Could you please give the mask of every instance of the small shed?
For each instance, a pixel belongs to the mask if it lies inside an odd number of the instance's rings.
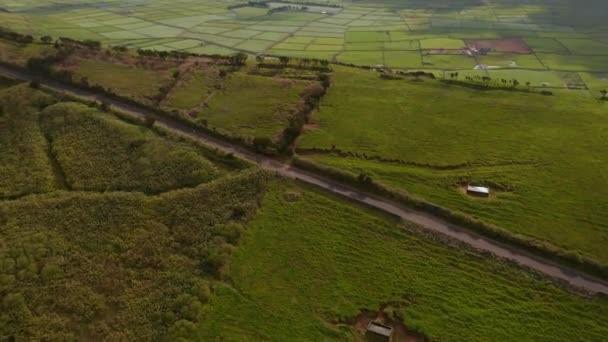
[[[382,324],[378,322],[371,321],[367,327],[366,336],[366,340],[372,342],[390,342],[392,338],[393,332],[393,328],[389,326]]]
[[[470,185],[470,183],[467,187],[467,194],[472,195],[470,196],[485,197],[489,197],[490,193],[490,191],[489,187]]]

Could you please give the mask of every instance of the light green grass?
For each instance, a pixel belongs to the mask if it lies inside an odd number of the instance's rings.
[[[385,32],[377,32],[371,31],[373,32],[346,32],[345,37],[345,41],[354,43],[358,42],[380,42],[389,41],[390,39],[389,35]]]
[[[534,52],[560,53],[569,53],[569,50],[561,43],[557,40],[552,38],[526,38],[525,41]]]
[[[546,69],[543,65],[534,54],[526,55],[521,54],[501,53],[489,53],[489,54],[477,57],[477,62],[480,64],[485,64],[491,66],[514,68]]]
[[[608,331],[608,327],[603,318],[608,312],[608,303],[605,298],[588,298],[567,292],[546,281],[511,265],[460,249],[448,247],[422,235],[405,230],[394,220],[309,189],[283,182],[272,185],[262,203],[262,207],[248,229],[230,264],[231,285],[218,286],[205,313],[205,319],[188,338],[194,340],[263,341],[350,341],[363,339],[348,324],[331,324],[340,319],[347,320],[358,315],[361,309],[378,310],[381,303],[400,302],[404,305],[395,310],[409,328],[424,333],[432,340],[450,341],[525,340],[545,341],[566,340],[601,340]],[[286,200],[287,192],[300,194],[301,199],[295,202]]]
[[[603,174],[606,164],[607,145],[601,142],[603,129],[607,128],[606,103],[565,95],[551,97],[504,91],[480,91],[454,86],[446,86],[431,81],[410,83],[403,81],[383,81],[374,72],[336,68],[335,81],[314,119],[319,125],[318,129],[305,132],[297,144],[301,148],[332,148],[386,158],[404,160],[420,167],[410,167],[357,160],[343,161],[339,157],[331,164],[341,169],[362,170],[395,187],[507,229],[545,241],[603,262],[608,262],[608,253],[604,247],[608,240],[608,218],[605,210],[608,185],[604,185],[608,180]],[[460,193],[456,185],[461,182],[479,182],[489,184],[497,191],[497,197],[489,201],[472,199]],[[449,166],[453,171],[436,171]],[[427,185],[413,188],[414,183]]]
[[[435,38],[431,39],[421,39],[420,44],[422,49],[460,49],[465,47],[464,41],[457,39]]]
[[[384,60],[386,65],[391,67],[400,68],[418,68],[422,67],[422,62],[420,54],[418,51],[384,51]]]
[[[225,82],[225,89],[215,93],[208,102],[208,107],[199,114],[199,118],[207,120],[210,127],[214,127],[229,134],[252,137],[259,136],[265,136],[275,139],[287,125],[289,119],[292,115],[293,106],[298,102],[300,93],[308,83],[307,82],[276,79],[239,73],[232,74]]]
[[[466,69],[470,69],[474,68],[477,63],[474,58],[463,55],[422,55],[424,67],[441,68]]]
[[[605,56],[592,56],[570,55],[560,55],[554,54],[536,53],[537,57],[549,68],[554,70],[577,71],[603,72],[608,71],[608,58]]]
[[[149,98],[157,94],[160,86],[168,80],[170,74],[168,70],[161,71],[151,70],[103,61],[91,59],[80,60],[76,74],[81,77],[87,77],[89,84],[96,84],[101,86],[123,96],[128,96],[145,103],[151,103]]]
[[[352,64],[359,65],[384,65],[384,56],[382,51],[345,51],[338,54],[337,59],[339,62]]]

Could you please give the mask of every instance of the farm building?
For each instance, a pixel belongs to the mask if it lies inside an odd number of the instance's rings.
[[[474,196],[483,197],[489,197],[490,191],[489,187],[469,185],[467,187],[467,194]]]
[[[389,326],[376,322],[372,321],[367,325],[366,340],[372,342],[389,342],[392,340],[393,332],[393,328]]]

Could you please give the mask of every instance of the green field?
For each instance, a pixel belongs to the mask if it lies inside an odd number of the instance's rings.
[[[606,104],[566,94],[552,97],[496,90],[480,91],[432,82],[383,81],[376,73],[336,67],[333,85],[314,118],[317,128],[305,132],[297,145],[303,150],[314,148],[330,149],[393,160],[402,160],[401,164],[327,154],[311,155],[306,157],[320,163],[356,173],[365,172],[382,183],[424,198],[432,202],[513,231],[542,240],[606,263],[608,255],[603,247],[608,240],[608,220],[605,209],[605,177],[602,170],[608,166],[604,157],[608,151],[601,132],[607,127]],[[462,193],[458,186],[469,182],[487,184],[496,190],[489,200],[474,199]]]
[[[217,128],[229,134],[252,137],[259,136],[265,136],[275,139],[287,125],[300,98],[300,94],[310,82],[248,75],[241,73],[236,73],[229,76],[224,84],[225,88],[213,95],[208,102],[208,107],[203,109],[198,115],[197,120],[207,120],[209,126]]]
[[[177,3],[167,0],[154,0],[142,5],[131,3],[110,2],[101,7],[93,7],[89,2],[72,7],[47,0],[25,3],[7,0],[0,0],[0,7],[7,10],[0,13],[3,25],[11,29],[36,35],[65,36],[80,39],[94,39],[110,45],[123,45],[158,50],[180,50],[205,54],[228,54],[238,51],[254,54],[263,53],[301,57],[332,59],[342,51],[362,51],[356,54],[348,52],[338,55],[337,61],[362,65],[384,64],[394,68],[416,68],[420,66],[394,57],[396,53],[389,53],[390,57],[379,57],[391,51],[414,51],[421,55],[423,50],[438,52],[465,48],[464,40],[514,38],[523,38],[532,52],[526,55],[489,60],[497,66],[515,69],[582,72],[607,72],[608,28],[603,20],[608,14],[608,5],[598,0],[590,0],[582,10],[571,0],[533,0],[524,4],[499,0],[489,0],[475,4],[471,1],[438,1],[428,3],[421,1],[381,1],[358,3],[339,0],[331,2],[339,7],[309,6],[304,10],[269,13],[269,9],[279,5],[272,3],[267,8],[250,6],[230,8],[233,4],[211,1],[184,0]],[[472,69],[475,65],[455,56],[423,56],[424,67],[428,69]]]
[[[96,84],[110,90],[115,93],[130,97],[147,104],[154,103],[150,98],[158,93],[158,88],[168,81],[170,76],[169,70],[155,70],[107,61],[91,59],[79,61],[76,75],[81,78],[86,78],[89,84]]]
[[[393,303],[391,308],[410,330],[425,334],[432,340],[450,341],[525,340],[548,341],[576,339],[581,340],[601,340],[608,328],[604,320],[608,303],[605,298],[585,299],[564,291],[510,265],[463,250],[446,247],[430,238],[411,231],[412,227],[360,207],[356,207],[330,196],[285,182],[274,183],[262,202],[262,207],[248,229],[230,264],[232,285],[218,285],[205,314],[206,318],[189,337],[198,340],[263,341],[361,341],[360,333],[347,323],[365,309],[375,311],[384,303]]]

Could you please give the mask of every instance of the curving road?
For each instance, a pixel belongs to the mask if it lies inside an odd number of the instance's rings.
[[[414,210],[379,197],[371,195],[322,176],[253,152],[241,147],[198,131],[174,119],[164,116],[159,116],[143,108],[119,101],[91,91],[86,91],[58,82],[50,80],[44,80],[40,83],[57,91],[67,92],[83,98],[105,102],[120,110],[139,117],[152,117],[156,119],[156,124],[191,137],[219,150],[230,153],[255,163],[261,167],[285,177],[296,179],[358,202],[416,224],[427,230],[444,235],[461,242],[481,251],[489,252],[497,256],[517,263],[521,265],[576,287],[592,293],[600,293],[608,295],[608,283],[577,270],[562,266],[552,261],[532,254],[515,247],[493,240],[423,212]],[[13,78],[25,81],[31,81],[34,77],[29,73],[0,66],[0,73]]]

